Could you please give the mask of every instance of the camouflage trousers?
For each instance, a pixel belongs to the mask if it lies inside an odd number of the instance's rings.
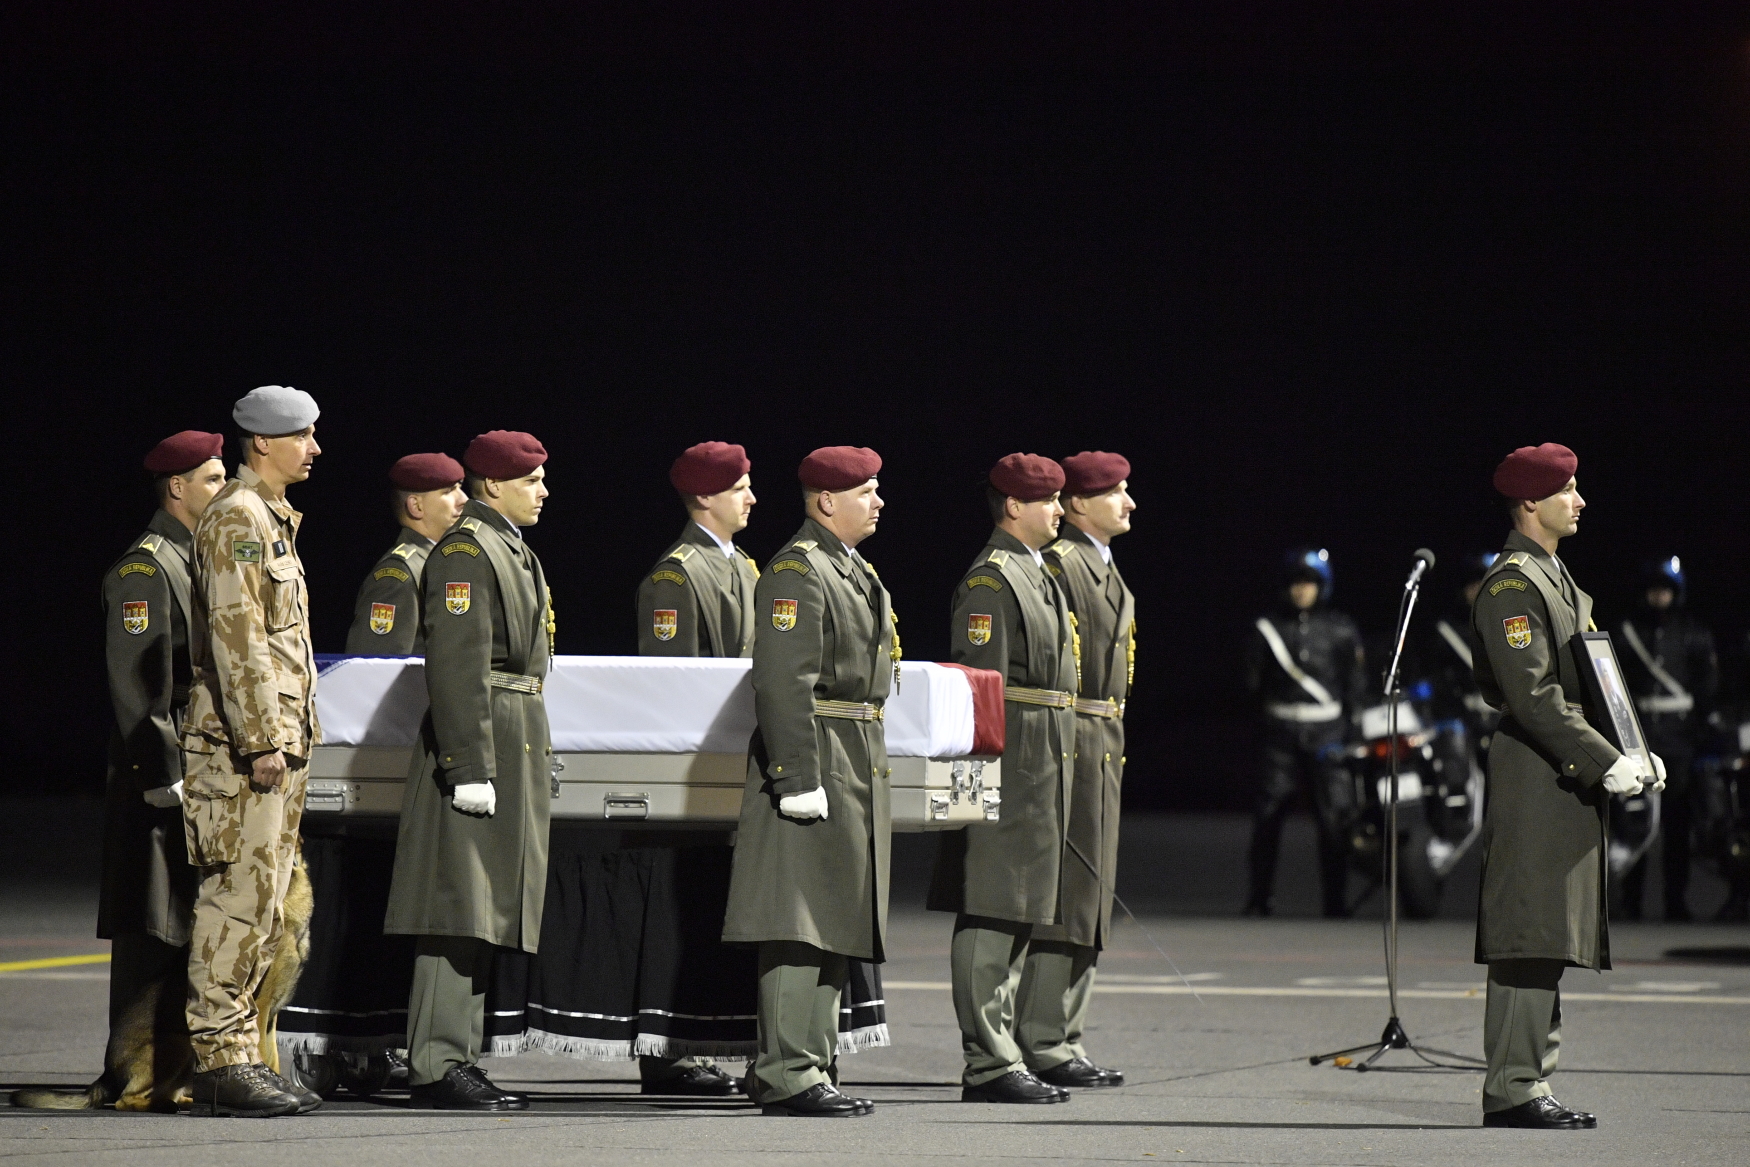
[[[255,997],[274,959],[283,931],[283,908],[295,860],[309,764],[288,756],[286,778],[278,789],[261,793],[250,786],[245,762],[222,750],[211,754],[189,753],[185,788],[184,818],[190,859],[197,867],[199,879],[191,938],[187,1016],[197,1071],[260,1062],[261,1023]]]

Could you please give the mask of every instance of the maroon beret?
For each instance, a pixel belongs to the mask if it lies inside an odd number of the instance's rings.
[[[1493,484],[1496,490],[1510,499],[1521,500],[1540,500],[1559,492],[1576,474],[1578,462],[1577,455],[1567,447],[1553,443],[1545,443],[1539,446],[1518,448],[1503,460],[1494,473]]]
[[[805,458],[799,468],[798,475],[802,485],[810,489],[830,491],[846,490],[859,486],[879,474],[883,460],[872,449],[861,447],[835,446],[817,449]]]
[[[465,452],[463,461],[468,470],[483,478],[504,480],[525,477],[549,458],[543,445],[530,434],[518,431],[493,430],[475,437]]]
[[[691,495],[713,495],[729,489],[751,469],[751,464],[742,445],[713,441],[696,444],[685,451],[673,462],[669,475],[671,483],[679,493]]]
[[[989,484],[1006,496],[1026,502],[1038,501],[1062,490],[1065,482],[1065,471],[1056,461],[1034,454],[1014,453],[998,461],[989,474]]]
[[[1096,495],[1110,491],[1129,478],[1131,467],[1127,459],[1118,454],[1098,451],[1084,451],[1063,460],[1061,464],[1064,476],[1064,492],[1071,495]]]
[[[462,480],[464,472],[460,463],[443,453],[421,453],[402,457],[392,467],[388,476],[397,489],[414,492],[441,490],[454,486]]]
[[[159,442],[146,456],[143,462],[144,468],[155,475],[178,474],[191,470],[209,460],[222,456],[224,438],[222,434],[190,430],[184,430]]]

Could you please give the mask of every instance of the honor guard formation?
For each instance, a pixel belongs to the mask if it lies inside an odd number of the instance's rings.
[[[79,1095],[20,1091],[14,1103],[270,1117],[310,1112],[340,1085],[364,1095],[398,1081],[417,1108],[512,1112],[531,1105],[483,1072],[482,1057],[526,1050],[637,1062],[645,1094],[748,1099],[772,1116],[854,1117],[875,1107],[838,1089],[840,1053],[890,1042],[882,984],[894,815],[885,710],[899,683],[902,649],[894,600],[864,549],[882,524],[881,457],[865,447],[823,447],[799,465],[804,521],[763,568],[737,543],[757,504],[746,450],[720,441],[691,446],[669,470],[686,518],[667,548],[627,549],[640,656],[750,660],[754,718],[737,821],[713,829],[623,830],[553,816],[561,785],[544,695],[555,649],[558,605],[532,543],[548,497],[548,450],[526,432],[477,435],[461,457],[415,452],[388,468],[395,539],[364,575],[345,642],[348,657],[422,657],[426,704],[397,821],[305,816],[320,679],[291,490],[313,472],[319,407],[307,392],[267,385],[235,403],[234,476],[226,477],[224,436],[187,430],[145,455],[159,507],[103,581],[104,640],[112,705],[99,935],[113,942],[104,1076]],[[1430,727],[1444,777],[1413,826],[1403,888],[1412,915],[1473,842],[1483,860],[1475,960],[1487,966],[1483,1125],[1573,1129],[1597,1122],[1553,1098],[1564,968],[1610,968],[1609,917],[1639,917],[1654,831],[1662,836],[1664,917],[1683,920],[1691,852],[1743,832],[1708,807],[1741,801],[1717,744],[1719,671],[1711,633],[1684,610],[1688,579],[1674,555],[1651,564],[1637,591],[1643,603],[1599,636],[1592,603],[1557,553],[1583,514],[1574,452],[1548,443],[1510,453],[1493,477],[1512,527],[1500,552],[1469,558],[1461,597],[1412,646],[1410,705]],[[991,534],[969,553],[951,593],[952,663],[1001,679],[1001,814],[941,833],[927,906],[953,915],[949,963],[965,1102],[1048,1105],[1126,1080],[1084,1045],[1097,968],[1112,929],[1128,702],[1136,676],[1137,602],[1112,553],[1135,510],[1124,456],[1088,451],[1058,461],[1022,452],[1000,459],[986,477]],[[1244,911],[1269,916],[1284,818],[1304,791],[1315,813],[1324,914],[1349,914],[1349,870],[1377,870],[1380,843],[1363,829],[1380,739],[1358,626],[1331,606],[1335,569],[1325,550],[1290,552],[1277,606],[1256,620],[1244,673],[1258,715],[1259,785]],[[1744,919],[1750,875],[1738,854],[1724,915]],[[406,1017],[389,1039],[360,1018]]]

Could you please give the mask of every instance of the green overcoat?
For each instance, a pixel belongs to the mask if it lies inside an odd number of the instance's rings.
[[[754,591],[760,574],[752,559],[737,545],[727,558],[709,534],[696,523],[688,521],[681,535],[641,582],[636,597],[640,655],[676,657],[751,657],[754,638]]]
[[[1074,710],[1020,702],[1006,696],[1000,820],[942,834],[927,907],[1037,925],[1057,923],[1061,909],[1065,865],[1077,861],[1064,849],[1071,811],[1076,714]],[[1078,683],[1071,617],[1062,589],[1022,542],[997,528],[954,590],[951,630],[954,662],[1003,674],[1007,688],[1019,686],[1074,695]]]
[[[549,668],[551,611],[541,566],[514,526],[485,504],[472,499],[430,555],[424,580],[425,674],[430,702],[404,796],[385,933],[470,937],[530,952],[537,951],[546,883],[551,796],[551,745],[542,695],[511,687],[545,677]],[[490,819],[463,814],[450,805],[455,785],[490,780],[495,788],[496,812]]]
[[[421,604],[423,573],[434,544],[419,533],[403,527],[400,540],[377,561],[359,589],[346,642],[346,653],[354,655],[391,656],[423,656],[425,652]]]
[[[1033,938],[1102,948],[1109,936],[1118,852],[1125,739],[1122,713],[1134,675],[1135,599],[1114,562],[1105,561],[1088,535],[1066,522],[1060,539],[1044,550],[1046,565],[1058,581],[1076,621],[1081,665],[1069,831],[1062,878],[1063,898],[1059,924],[1035,927]],[[1104,716],[1102,702],[1116,702],[1119,716]]]
[[[144,533],[105,575],[101,592],[105,626],[105,661],[114,722],[109,742],[104,823],[103,864],[97,935],[100,939],[144,932],[172,946],[189,943],[195,887],[195,871],[188,863],[181,808],[155,809],[142,799],[143,792],[181,782],[184,770],[180,733],[190,682],[189,620],[193,534],[178,520],[160,508]]]
[[[887,591],[861,556],[854,557],[832,533],[809,519],[760,576],[754,597],[757,625],[752,668],[756,713],[723,936],[726,942],[796,941],[864,960],[883,960],[888,897],[890,837],[889,774],[882,723],[821,715],[819,701],[883,705],[891,690],[895,665],[893,613]],[[777,808],[780,797],[825,786],[829,817],[805,822],[781,816]]]
[[[1471,615],[1481,651],[1473,670],[1483,699],[1504,713],[1488,754],[1488,796],[1482,838],[1482,871],[1475,958],[1478,963],[1521,958],[1553,959],[1592,969],[1610,968],[1607,913],[1607,793],[1602,786],[1603,774],[1621,755],[1587,721],[1580,701],[1584,691],[1572,637],[1591,626],[1592,599],[1578,588],[1562,563],[1516,531],[1484,580]]]

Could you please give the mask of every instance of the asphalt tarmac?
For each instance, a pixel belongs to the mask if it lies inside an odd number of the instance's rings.
[[[946,980],[950,918],[920,910],[931,841],[900,839],[890,959],[884,969],[893,1046],[843,1058],[844,1081],[879,1104],[874,1116],[833,1122],[763,1119],[751,1107],[639,1096],[634,1066],[531,1055],[485,1062],[496,1082],[534,1093],[529,1113],[478,1117],[407,1110],[405,1097],[332,1102],[315,1115],[268,1121],[0,1109],[0,1156],[25,1161],[177,1167],[339,1163],[416,1157],[423,1164],[822,1163],[1089,1161],[1334,1164],[1743,1164],[1750,1161],[1750,930],[1741,926],[1621,924],[1613,928],[1614,971],[1566,974],[1559,1099],[1600,1115],[1597,1131],[1544,1133],[1480,1129],[1480,1072],[1436,1066],[1405,1052],[1389,1053],[1372,1073],[1308,1063],[1307,1056],[1372,1040],[1388,1017],[1376,896],[1354,921],[1318,921],[1311,827],[1291,823],[1276,919],[1239,920],[1245,823],[1232,815],[1130,819],[1119,887],[1143,920],[1115,924],[1086,1041],[1095,1060],[1126,1071],[1125,1088],[1078,1092],[1066,1106],[1006,1107],[958,1102],[958,1039]],[[84,1085],[99,1071],[105,1034],[106,944],[94,940],[95,806],[8,801],[0,859],[0,1094],[25,1085]],[[1441,919],[1403,925],[1399,1011],[1414,1037],[1455,1054],[1480,1054],[1483,969],[1471,962],[1474,860],[1452,877]],[[1724,889],[1704,873],[1691,894],[1697,912],[1712,911]],[[18,966],[84,955],[91,963]]]

